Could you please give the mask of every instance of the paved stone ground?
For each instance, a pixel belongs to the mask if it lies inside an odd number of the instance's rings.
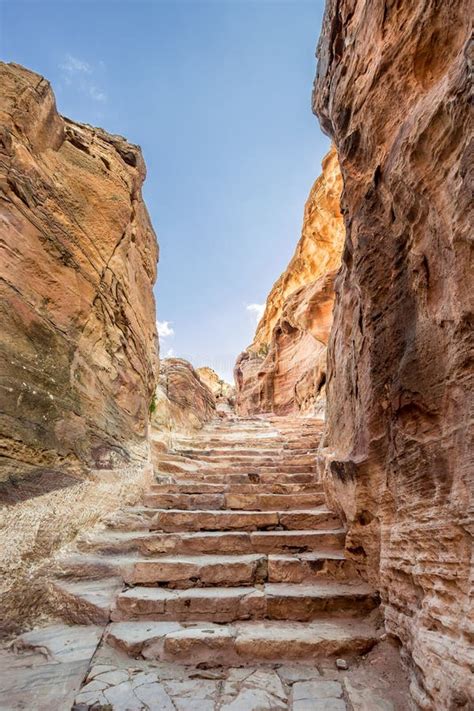
[[[86,682],[76,700],[74,711],[103,708],[110,704],[114,711],[369,711],[409,711],[412,707],[408,700],[407,683],[400,665],[396,648],[385,642],[362,659],[344,660],[349,669],[338,669],[334,659],[323,659],[312,665],[283,664],[236,667],[214,667],[205,669],[168,663],[137,660],[131,663],[129,658],[105,645],[99,649],[86,678]]]

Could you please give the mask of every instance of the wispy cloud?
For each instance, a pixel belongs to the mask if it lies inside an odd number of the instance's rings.
[[[247,311],[251,312],[254,316],[256,322],[258,323],[262,317],[265,310],[265,304],[261,304],[253,303],[246,306]]]
[[[158,334],[161,339],[164,339],[168,337],[174,336],[174,330],[171,326],[169,321],[157,321],[157,328]]]
[[[174,355],[174,350],[173,348],[169,348],[166,352],[165,357],[168,358],[172,358]]]
[[[73,87],[82,94],[101,104],[107,101],[106,93],[99,87],[95,78],[95,70],[92,65],[80,58],[67,54],[59,66],[61,73],[62,79],[65,85]],[[100,69],[105,68],[102,60],[99,64]]]

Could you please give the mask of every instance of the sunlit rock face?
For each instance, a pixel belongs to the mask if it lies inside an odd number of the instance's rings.
[[[148,416],[157,373],[157,342],[152,287],[156,277],[157,243],[140,191],[146,172],[140,149],[118,136],[60,117],[50,85],[40,76],[17,65],[0,63],[0,431],[0,562],[2,606],[5,620],[26,622],[32,610],[40,612],[40,594],[35,587],[39,579],[35,567],[84,528],[125,501],[138,500],[149,477]]]
[[[206,366],[195,369],[200,379],[212,392],[216,400],[216,407],[218,412],[225,413],[229,413],[233,411],[235,403],[235,387],[226,382],[210,367]]]
[[[344,232],[344,227],[339,205],[342,182],[335,150],[331,150],[322,163],[322,174],[314,183],[305,206],[302,233],[294,255],[287,268],[274,285],[267,299],[264,314],[259,323],[253,344],[239,356],[235,370],[237,394],[237,410],[241,415],[273,411],[279,414],[321,412],[324,408],[324,387],[326,379],[326,347],[332,318],[333,290],[334,277],[340,263]]]
[[[22,67],[1,63],[0,68],[0,95],[1,268],[0,303],[1,314],[2,454],[0,479],[28,474],[46,468],[79,469],[84,465],[106,465],[109,459],[131,461],[134,449],[146,436],[149,406],[154,388],[156,362],[156,332],[152,286],[156,276],[157,242],[140,192],[146,171],[139,148],[97,129],[66,120],[57,113],[49,82]]]
[[[402,3],[358,3],[353,0],[329,0],[318,50],[319,63],[314,95],[314,110],[337,147],[344,184],[342,206],[347,231],[342,268],[337,279],[334,318],[329,345],[327,430],[321,455],[328,495],[348,522],[348,550],[368,577],[380,587],[385,607],[387,629],[401,640],[412,670],[412,693],[423,709],[467,708],[474,697],[472,669],[469,665],[469,580],[472,558],[472,466],[469,462],[469,432],[473,416],[468,395],[473,379],[468,357],[472,336],[472,277],[469,272],[469,173],[473,165],[468,140],[468,93],[469,89],[468,2],[459,1]]]

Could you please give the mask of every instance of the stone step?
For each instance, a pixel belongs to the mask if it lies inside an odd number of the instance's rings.
[[[152,520],[149,528],[166,532],[193,531],[205,530],[209,531],[228,530],[255,530],[280,528],[289,530],[306,529],[336,528],[339,524],[339,517],[324,507],[310,509],[286,511],[268,510],[263,511],[249,510],[242,511],[236,510],[198,510],[192,511],[172,509],[158,510]]]
[[[296,484],[301,483],[312,484],[310,483],[319,484],[319,477],[314,473],[303,473],[293,472],[284,474],[278,472],[232,473],[225,473],[220,470],[211,473],[207,473],[200,470],[192,471],[194,472],[176,470],[172,472],[164,474],[159,472],[155,474],[156,483],[166,483],[170,482],[177,483],[181,481],[203,481],[203,483],[221,483],[230,485],[256,483],[264,485],[275,484]]]
[[[189,510],[228,510],[257,511],[301,509],[324,505],[325,497],[323,493],[308,492],[288,494],[254,493],[197,494],[179,493],[175,494],[151,492],[145,495],[143,501],[145,506],[157,508]]]
[[[151,659],[195,665],[204,664],[212,666],[237,665],[252,662],[275,662],[298,661],[313,662],[318,659],[367,653],[377,642],[377,633],[373,625],[353,619],[328,619],[323,621],[309,622],[254,621],[238,622],[227,625],[220,625],[210,622],[189,623],[140,621],[128,622],[114,622],[107,628],[106,637],[107,643],[135,658]]]
[[[68,555],[58,561],[57,575],[62,578],[91,579],[118,577],[125,583],[131,585],[157,585],[185,589],[192,587],[232,586],[253,585],[269,582],[277,583],[318,582],[329,577],[347,579],[353,574],[352,567],[340,551],[325,550],[291,554],[266,554],[262,553],[216,554],[157,554],[144,557],[133,552],[104,555],[88,553]]]
[[[290,452],[283,450],[277,453],[273,452],[265,452],[253,449],[248,452],[241,451],[237,452],[218,451],[214,450],[184,449],[176,451],[176,457],[182,457],[193,460],[197,459],[204,462],[231,463],[254,464],[257,466],[279,464],[277,465],[296,464],[314,464],[314,460],[316,451],[305,452],[299,453],[294,451]],[[167,455],[170,457],[175,455]]]
[[[151,493],[184,494],[222,494],[226,493],[243,494],[263,493],[280,494],[294,494],[306,492],[315,492],[322,493],[323,489],[322,485],[316,482],[304,483],[280,483],[268,484],[263,488],[258,482],[242,484],[235,484],[223,482],[219,483],[211,483],[203,481],[188,479],[184,479],[174,482],[165,482],[152,484],[149,490]]]
[[[260,587],[212,587],[183,590],[173,590],[154,587],[137,587],[126,590],[118,595],[110,618],[115,621],[132,620],[162,620],[195,621],[212,619],[216,624],[248,619],[258,619],[312,621],[323,614],[338,614],[351,616],[370,612],[378,603],[378,598],[368,585],[324,581],[313,585],[275,584],[265,584]]]
[[[123,587],[123,581],[117,577],[112,578],[102,578],[98,580],[69,580],[53,579],[49,585],[50,603],[57,616],[67,622],[81,625],[96,624],[102,625],[108,623],[110,616],[110,611],[115,599]]]
[[[252,585],[263,582],[267,579],[268,560],[265,554],[226,555],[166,555],[143,558],[131,554],[110,556],[72,554],[60,560],[58,573],[63,576],[95,580],[101,577],[120,577],[127,585],[165,585],[184,589],[195,586],[221,586]]]
[[[77,546],[81,551],[109,554],[116,554],[133,552],[144,556],[156,554],[199,553],[215,554],[224,553],[302,553],[318,551],[330,551],[333,559],[338,551],[339,560],[344,561],[343,550],[345,534],[343,529],[321,530],[232,531],[169,533],[142,531],[107,530],[86,536],[78,541]]]
[[[232,447],[212,446],[210,445],[206,448],[193,446],[189,447],[183,446],[175,447],[174,452],[180,456],[189,457],[187,456],[230,458],[236,458],[245,460],[249,458],[256,459],[268,459],[284,457],[288,458],[292,453],[285,451],[280,443],[279,446],[261,448],[255,447]],[[301,456],[299,452],[293,456]],[[173,451],[168,453],[172,455]]]

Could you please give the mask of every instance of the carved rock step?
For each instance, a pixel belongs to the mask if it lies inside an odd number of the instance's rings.
[[[149,491],[152,493],[183,494],[181,493],[194,494],[221,494],[225,493],[246,494],[264,493],[275,494],[294,494],[306,492],[315,492],[322,493],[323,489],[321,484],[316,482],[302,483],[280,483],[268,484],[263,488],[257,483],[235,484],[222,482],[220,483],[210,483],[203,481],[188,479],[177,481],[165,482],[152,484]]]
[[[314,456],[311,463],[298,463],[297,461],[289,459],[285,462],[281,462],[276,459],[272,460],[265,460],[258,462],[253,459],[244,462],[243,460],[234,461],[227,459],[207,459],[203,457],[187,457],[187,461],[195,464],[199,464],[199,470],[202,472],[214,473],[212,472],[223,472],[226,474],[245,474],[249,472],[262,472],[284,474],[316,472],[316,466]],[[156,466],[160,469],[160,461]]]
[[[154,659],[179,662],[185,664],[236,665],[253,661],[277,662],[303,660],[307,662],[331,656],[347,656],[353,654],[363,654],[369,651],[377,641],[377,633],[372,625],[346,618],[312,622],[303,622],[258,621],[240,622],[230,625],[218,625],[211,623],[147,622],[143,621],[113,623],[109,626],[106,639],[108,643],[136,658]]]
[[[202,553],[206,554],[273,553],[301,553],[322,551],[319,557],[330,556],[332,560],[344,562],[343,549],[345,532],[341,529],[327,530],[318,530],[234,531],[169,533],[141,531],[108,530],[90,535],[78,541],[78,546],[81,551],[109,554],[116,554],[134,552],[144,556],[163,553],[178,554],[189,554]]]
[[[284,450],[280,442],[278,445],[270,448],[257,445],[251,446],[244,445],[238,448],[234,447],[223,447],[222,444],[213,446],[209,445],[205,448],[192,446],[176,446],[174,450],[167,453],[172,456],[175,453],[181,456],[218,457],[223,459],[228,458],[241,458],[244,460],[251,458],[259,460],[264,459],[289,456],[293,453]],[[302,453],[297,453],[293,456],[302,456]],[[304,454],[308,453],[305,450]]]
[[[253,493],[249,494],[230,493],[222,494],[190,494],[184,493],[174,494],[153,492],[145,495],[143,500],[145,506],[170,509],[193,510],[203,509],[210,510],[228,509],[235,510],[258,511],[299,509],[310,508],[322,505],[326,501],[323,493],[308,492],[288,494]]]
[[[347,616],[371,612],[377,605],[379,599],[366,584],[344,584],[331,581],[324,581],[318,584],[308,585],[280,584],[266,584],[261,587],[198,588],[187,590],[174,590],[152,587],[135,587],[121,593],[116,599],[115,606],[112,612],[112,620],[163,620],[194,621],[212,619],[215,623],[233,622],[238,620],[257,619],[310,621],[324,614],[336,613]]]
[[[305,465],[308,464],[314,464],[315,456],[315,452],[307,452],[307,450],[301,453],[283,451],[266,453],[255,449],[245,453],[241,451],[237,452],[219,452],[216,450],[203,450],[186,449],[186,450],[176,450],[176,457],[184,457],[188,459],[198,459],[203,462],[230,463],[254,464],[255,466],[297,464]],[[173,457],[173,454],[168,454],[167,457]]]
[[[335,514],[324,507],[319,508],[289,511],[221,510],[198,510],[194,511],[178,510],[158,510],[150,523],[150,529],[168,532],[191,531],[206,530],[210,531],[229,530],[249,530],[274,529],[278,527],[290,530],[332,528],[339,525],[339,519]]]
[[[107,556],[82,554],[72,554],[59,561],[59,575],[70,577],[96,579],[103,577],[120,577],[124,583],[131,585],[158,585],[184,589],[192,587],[213,586],[235,586],[260,584],[266,582],[313,582],[330,575],[335,576],[343,569],[344,560],[339,553],[332,555],[330,551],[318,553],[317,551],[297,554],[248,554],[226,555],[219,554],[175,555],[158,555],[146,557],[131,554],[127,555],[111,555]]]
[[[197,481],[201,480],[205,483],[217,483],[230,485],[256,483],[264,485],[271,484],[283,484],[312,483],[319,484],[319,478],[313,473],[287,473],[285,474],[277,472],[257,472],[252,474],[246,473],[226,473],[220,468],[214,472],[208,473],[198,469],[192,472],[176,469],[169,474],[164,475],[159,473],[156,476],[157,483],[167,483],[171,479],[176,483],[190,480]]]

